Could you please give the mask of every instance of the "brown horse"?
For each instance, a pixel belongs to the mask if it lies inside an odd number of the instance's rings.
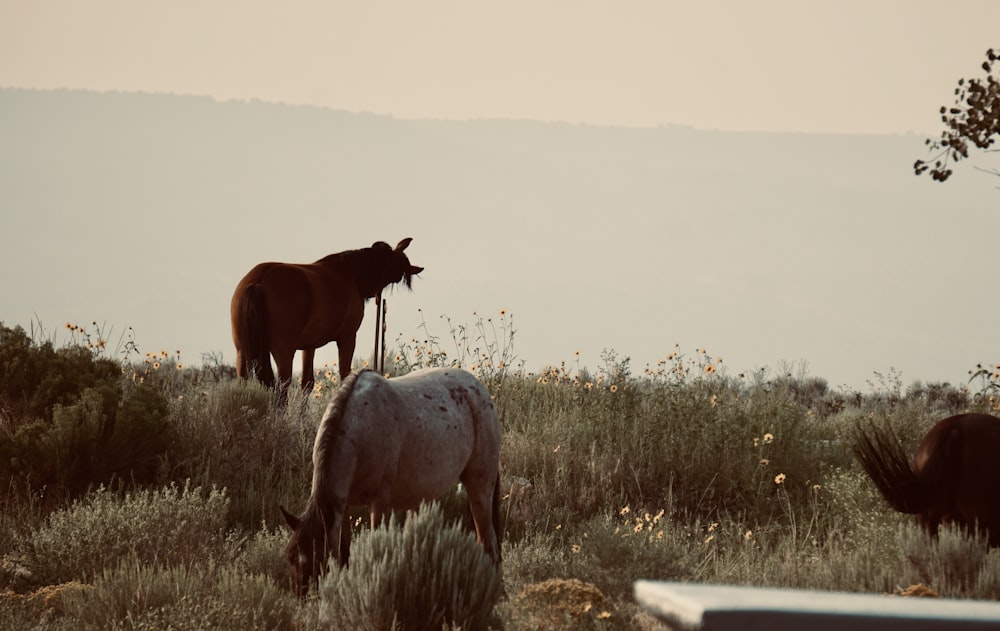
[[[351,529],[349,507],[368,504],[372,528],[379,526],[392,510],[416,510],[422,502],[438,499],[461,482],[465,488],[478,539],[486,553],[499,567],[501,554],[499,454],[501,445],[500,422],[489,392],[470,372],[452,368],[431,368],[388,380],[368,369],[351,374],[337,391],[322,418],[314,443],[312,490],[305,510],[299,517],[280,509],[292,534],[286,550],[296,593],[302,597],[325,571],[331,555],[343,566],[348,562]]]
[[[270,388],[276,384],[269,355],[273,355],[278,371],[279,384],[283,398],[291,381],[294,352],[302,350],[302,388],[311,390],[314,382],[313,361],[316,349],[332,341],[337,343],[341,381],[350,373],[357,333],[363,318],[365,301],[376,296],[387,286],[401,281],[409,289],[414,276],[424,269],[411,265],[404,251],[413,239],[405,238],[394,249],[385,242],[376,242],[371,247],[332,254],[310,264],[267,262],[255,266],[238,284],[231,302],[232,333],[237,353],[237,374],[244,379],[254,375]]]
[[[988,535],[991,547],[1000,544],[1000,419],[986,414],[969,413],[948,417],[936,423],[919,444],[911,462],[891,428],[880,428],[872,424],[866,429],[858,424],[853,449],[864,469],[893,509],[906,514],[916,514],[919,523],[932,535],[936,535],[940,523],[956,523],[968,529],[977,528]]]

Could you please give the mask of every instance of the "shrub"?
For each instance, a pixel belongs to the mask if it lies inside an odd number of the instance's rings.
[[[166,400],[158,391],[147,386],[131,386],[125,389],[118,365],[80,346],[70,346],[54,351],[50,342],[35,345],[20,328],[11,330],[0,326],[0,436],[0,473],[12,483],[1,492],[6,495],[26,488],[45,489],[50,496],[65,494],[75,496],[98,484],[119,480],[130,483],[145,484],[154,481],[163,455],[169,450],[172,441]]]
[[[101,488],[63,510],[51,513],[46,524],[22,537],[19,546],[25,563],[38,583],[52,584],[72,580],[91,580],[101,569],[116,565],[122,558],[147,562],[155,561],[169,565],[204,560],[221,542],[228,504],[225,492],[215,490],[205,493],[199,488],[181,490],[172,485],[160,491],[141,491],[120,496]]]
[[[7,433],[13,434],[21,425],[34,421],[51,419],[54,406],[58,404],[69,405],[76,401],[84,389],[107,385],[116,385],[122,376],[118,364],[110,360],[95,357],[93,351],[82,346],[72,345],[57,349],[48,341],[39,344],[33,341],[22,327],[9,328],[0,323],[0,424]]]
[[[436,504],[425,505],[401,525],[394,515],[384,527],[361,533],[352,545],[350,563],[346,569],[332,568],[320,585],[320,618],[334,628],[367,629],[439,629],[446,624],[468,629],[486,629],[489,625],[497,626],[493,611],[502,593],[502,585],[499,573],[472,535],[457,523],[446,524],[442,511]]]
[[[274,405],[274,392],[253,381],[240,380],[216,384],[205,390],[192,388],[171,404],[171,422],[177,437],[168,460],[174,478],[191,479],[198,485],[225,488],[231,503],[230,523],[248,529],[255,528],[263,519],[273,524],[280,520],[278,505],[295,506],[304,504],[310,490],[312,446],[322,412],[312,406],[312,399],[290,388],[288,404],[280,409]]]
[[[125,628],[134,630],[153,631],[164,629],[230,629],[234,630],[291,628],[298,607],[292,595],[276,586],[263,575],[242,573],[229,567],[218,567],[211,563],[189,564],[167,567],[158,564],[144,565],[132,560],[124,560],[115,567],[102,570],[94,581],[93,589],[68,594],[64,599],[63,607],[68,617],[92,628]]]

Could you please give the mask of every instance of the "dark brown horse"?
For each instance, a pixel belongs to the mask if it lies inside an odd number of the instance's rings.
[[[302,388],[311,390],[314,382],[313,363],[315,350],[334,340],[337,344],[341,381],[350,373],[358,329],[363,319],[365,302],[379,294],[386,286],[400,282],[410,289],[413,276],[424,269],[411,265],[404,251],[413,239],[405,238],[394,248],[383,242],[376,242],[371,247],[332,254],[310,264],[267,262],[255,266],[238,284],[231,302],[232,333],[237,353],[237,372],[240,377],[248,378],[254,375],[269,387],[276,385],[269,355],[274,356],[283,397],[291,380],[294,352],[302,350]]]
[[[1000,419],[989,415],[970,413],[945,418],[932,427],[917,447],[911,462],[895,434],[888,428],[857,426],[854,448],[858,460],[893,509],[906,514],[916,514],[919,523],[932,535],[936,535],[940,523],[956,523],[968,529],[978,526],[979,530],[986,533],[992,546],[1000,546]]]

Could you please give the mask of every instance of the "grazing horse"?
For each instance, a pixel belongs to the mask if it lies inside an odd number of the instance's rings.
[[[326,569],[331,553],[341,566],[347,565],[351,532],[349,506],[368,505],[371,527],[377,527],[391,510],[416,510],[422,502],[441,497],[461,481],[466,491],[478,541],[497,566],[501,560],[501,535],[499,519],[499,473],[500,429],[498,416],[487,389],[470,373],[459,369],[434,367],[389,380],[368,369],[351,374],[336,392],[321,421],[314,444],[311,494],[304,513],[297,517],[280,508],[292,535],[286,549],[296,593],[303,597]]]
[[[854,451],[864,469],[893,509],[906,514],[916,514],[918,521],[932,536],[937,534],[940,523],[956,523],[968,529],[976,527],[987,534],[991,547],[1000,545],[1000,418],[984,414],[969,413],[948,417],[935,424],[919,444],[911,462],[892,429],[857,427]]]
[[[258,264],[237,285],[231,303],[232,332],[237,354],[237,374],[244,378],[254,375],[270,388],[276,384],[269,354],[274,356],[283,398],[291,381],[294,352],[302,350],[302,388],[309,391],[314,384],[313,361],[316,349],[332,341],[337,342],[341,380],[350,373],[357,333],[363,318],[365,301],[376,296],[388,285],[401,282],[410,289],[413,276],[424,269],[411,265],[404,251],[413,239],[405,238],[394,249],[384,242],[377,242],[368,248],[331,254],[311,264],[296,264],[269,262]]]

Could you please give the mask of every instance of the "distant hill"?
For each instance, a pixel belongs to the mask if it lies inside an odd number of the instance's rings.
[[[677,341],[687,353],[706,346],[737,370],[806,359],[815,375],[861,387],[874,370],[902,369],[905,379],[959,380],[974,363],[1000,358],[995,314],[1000,306],[990,258],[1000,221],[1000,193],[971,170],[944,186],[913,177],[910,164],[923,154],[923,137],[737,133],[684,128],[626,129],[525,121],[413,121],[310,107],[168,95],[0,89],[0,320],[13,325],[40,320],[51,333],[67,321],[109,323],[117,333],[133,325],[140,347],[180,349],[194,362],[202,352],[220,352],[232,362],[227,305],[236,282],[253,264],[265,260],[311,261],[331,252],[412,236],[411,260],[427,268],[410,293],[391,296],[390,334],[418,335],[421,312],[435,336],[450,338],[441,313],[461,323],[503,308],[515,316],[515,348],[532,370],[582,353],[580,364],[597,367],[603,347],[632,357],[634,372],[670,352]],[[367,354],[370,320],[359,335],[359,354]],[[335,357],[332,347],[320,354],[320,364]]]

